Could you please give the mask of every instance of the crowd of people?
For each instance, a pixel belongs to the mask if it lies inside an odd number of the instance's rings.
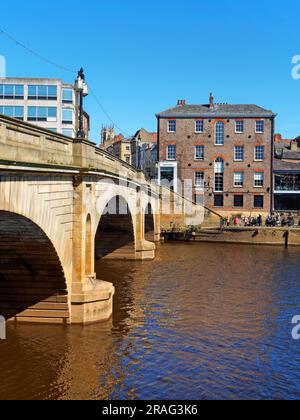
[[[222,228],[233,226],[248,227],[264,227],[262,226],[271,227],[291,227],[296,226],[300,227],[300,218],[297,224],[294,217],[291,213],[289,215],[285,215],[277,213],[275,214],[268,215],[264,222],[262,215],[260,215],[257,217],[248,216],[244,216],[238,217],[238,216],[230,218],[230,217],[222,219],[221,224]]]

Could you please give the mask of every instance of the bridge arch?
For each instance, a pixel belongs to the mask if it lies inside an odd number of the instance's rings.
[[[112,197],[103,207],[102,213],[99,221],[95,237],[95,253],[96,259],[135,259],[136,253],[135,217],[134,211],[127,200],[120,194],[119,194]]]
[[[24,216],[14,212],[0,210],[0,312],[6,319],[33,322],[68,323],[70,319],[67,286],[63,266],[52,242],[43,230],[35,223]]]

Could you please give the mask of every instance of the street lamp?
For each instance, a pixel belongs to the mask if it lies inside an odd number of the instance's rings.
[[[83,98],[87,96],[88,96],[88,87],[86,83],[85,82],[85,76],[83,68],[81,68],[78,73],[77,80],[76,78],[75,85],[75,89],[77,93],[79,96],[79,125],[77,135],[78,138],[85,138],[85,135],[83,121]]]

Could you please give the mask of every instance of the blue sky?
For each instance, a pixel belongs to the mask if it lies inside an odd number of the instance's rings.
[[[266,0],[221,0],[208,1],[196,0],[165,0],[161,1],[115,0],[62,1],[16,0],[12,2],[1,2],[0,26],[19,40],[44,56],[66,67],[76,70],[81,66],[85,68],[87,80],[100,101],[116,123],[127,133],[131,134],[141,127],[151,130],[156,130],[155,113],[176,105],[177,99],[186,99],[188,103],[207,103],[210,90],[214,93],[216,101],[232,103],[254,103],[278,113],[277,130],[287,137],[300,136],[300,80],[295,80],[291,77],[292,57],[300,54],[299,20],[300,10],[300,1],[277,2]],[[57,77],[71,83],[76,75],[58,69],[34,57],[0,34],[0,55],[6,56],[8,76]],[[92,119],[92,139],[99,141],[101,124],[110,123],[91,95],[86,102],[86,108]]]

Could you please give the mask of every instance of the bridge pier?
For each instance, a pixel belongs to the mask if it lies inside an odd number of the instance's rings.
[[[86,324],[101,321],[106,321],[111,318],[113,310],[113,298],[115,291],[113,284],[99,280],[94,277],[90,276],[82,283],[74,283],[72,287],[71,306],[71,322],[74,324]]]
[[[89,200],[86,196],[86,181],[83,175],[77,178],[74,184],[74,212],[73,245],[73,275],[70,299],[70,316],[72,324],[84,324],[101,321],[106,321],[112,316],[113,310],[113,298],[115,291],[114,286],[110,283],[98,280],[95,273],[95,228],[93,220],[87,210],[92,204],[92,196]]]

